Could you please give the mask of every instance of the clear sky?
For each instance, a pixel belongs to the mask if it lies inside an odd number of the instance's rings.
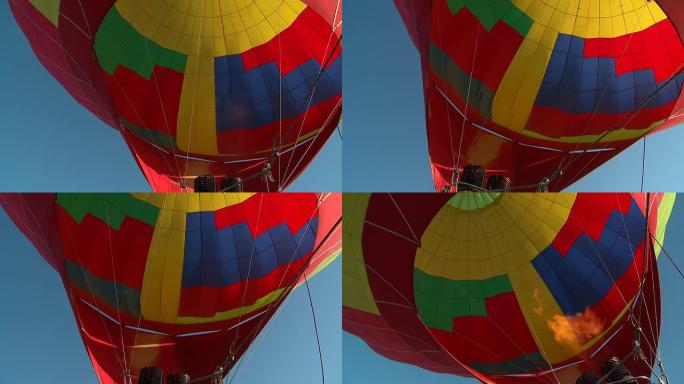
[[[146,191],[150,189],[119,132],[106,125],[72,99],[56,80],[52,78],[35,57],[27,41],[13,18],[7,1],[0,1],[0,47],[3,53],[0,63],[0,82],[4,90],[0,94],[0,103],[3,114],[0,159],[0,191]],[[341,191],[342,141],[336,132],[302,176],[289,187],[288,191]]]
[[[344,96],[345,124],[344,165],[343,169],[344,191],[434,191],[430,175],[425,126],[420,59],[391,0],[346,0],[345,5],[345,22]],[[647,141],[645,184],[646,190],[670,191],[684,191],[684,179],[680,176],[684,171],[681,147],[684,142],[684,126],[649,137]],[[572,189],[600,191],[634,191],[640,189],[643,142],[638,143],[576,184]]]
[[[29,383],[46,382],[56,384],[93,383],[97,381],[77,330],[75,321],[58,275],[39,255],[28,241],[0,208],[0,241],[4,263],[0,271],[0,307],[2,311],[0,369],[3,373],[2,383],[25,382]],[[303,286],[294,291],[245,355],[250,357],[244,362],[233,383],[293,383],[321,383],[319,359],[307,292]],[[327,384],[341,384],[341,260],[339,259],[309,281],[318,324]]]

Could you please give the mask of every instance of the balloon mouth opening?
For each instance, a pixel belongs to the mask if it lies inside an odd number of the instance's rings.
[[[137,384],[160,384],[165,382],[163,380],[164,376],[164,370],[160,367],[149,366],[141,369],[138,378]],[[190,375],[183,373],[171,372],[173,373],[168,374],[165,383],[168,384],[190,384],[192,381]],[[126,378],[126,383],[131,383],[130,376]],[[211,379],[211,376],[206,377]]]

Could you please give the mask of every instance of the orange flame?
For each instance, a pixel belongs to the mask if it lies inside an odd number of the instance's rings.
[[[583,345],[600,334],[605,330],[605,323],[590,309],[587,310],[574,316],[569,316],[555,315],[551,320],[547,320],[547,323],[554,335],[555,340],[560,343],[579,350]]]

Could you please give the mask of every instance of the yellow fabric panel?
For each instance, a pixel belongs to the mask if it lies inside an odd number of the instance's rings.
[[[655,122],[647,128],[639,130],[622,128],[613,130],[600,139],[600,143],[628,140],[632,139],[639,138],[651,132],[660,126],[665,120]],[[595,143],[602,134],[593,135],[563,136],[559,138],[549,137],[539,133],[525,129],[521,133],[530,137],[542,139],[548,141],[567,143],[588,144]]]
[[[513,0],[513,4],[533,20],[533,24],[510,65],[494,97],[492,108],[492,121],[514,131],[529,134],[524,130],[546,71],[556,41],[559,33],[567,34],[584,38],[612,38],[643,30],[667,18],[665,14],[655,1],[641,0],[627,0],[621,1],[602,0]]]
[[[556,316],[563,316],[563,311],[531,263],[525,265],[520,265],[515,269],[511,270],[508,274],[521,310],[539,350],[548,362],[557,363],[577,355],[578,351],[573,348],[565,349],[555,341],[555,335],[547,323]]]
[[[284,289],[278,289],[259,299],[254,303],[250,305],[232,309],[227,311],[217,313],[211,317],[199,317],[181,316],[177,318],[176,323],[179,324],[192,324],[214,322],[227,320],[237,318],[241,316],[255,311],[261,308],[264,308],[281,297],[284,292]]]
[[[197,51],[189,55],[184,76],[177,119],[176,142],[179,149],[183,151],[207,155],[218,155],[216,123],[215,77],[214,70],[214,58],[202,55]]]
[[[139,200],[144,201],[159,208],[169,207],[169,200],[173,206],[170,208],[181,212],[190,213],[204,211],[213,211],[239,204],[255,195],[255,193],[133,193],[132,195]],[[171,196],[175,197],[172,200],[166,198]]]
[[[153,345],[160,345],[158,346],[173,345],[161,342],[168,337],[145,332],[138,332],[136,338],[136,344],[127,346],[130,352],[130,368],[132,372],[139,372],[143,367],[154,366],[159,360],[160,348],[156,347],[147,347]],[[117,379],[112,378],[112,382],[116,382]],[[138,343],[145,346],[138,346]]]
[[[59,20],[59,12],[60,4],[61,0],[29,0],[30,3],[44,16],[54,25],[57,27]]]
[[[139,32],[144,36],[166,48],[188,55],[195,55],[201,45],[202,56],[215,57],[238,54],[268,42],[291,25],[307,6],[301,0],[118,0],[115,6],[122,16]]]
[[[584,38],[613,38],[644,30],[663,20],[668,18],[656,1],[643,0],[512,0],[513,4],[520,10],[527,14],[535,23],[556,33],[561,33]]]
[[[362,237],[370,194],[354,193],[344,193],[343,198],[343,247],[344,253],[342,257],[343,277],[343,306],[378,315],[379,311],[375,303],[374,298],[370,289],[364,261],[362,245]]]
[[[433,276],[440,276],[455,280],[481,280],[506,273],[517,265],[526,265],[551,243],[566,221],[575,198],[575,194],[511,193],[501,195],[495,200],[479,210],[461,210],[448,203],[439,211],[421,238],[422,247],[417,250],[415,267]],[[452,199],[463,199],[461,196]]]
[[[148,254],[141,294],[141,311],[144,319],[165,323],[176,323],[180,297],[184,252],[185,229],[186,211],[176,209],[176,198],[182,194],[167,194],[160,210]]]
[[[676,193],[664,193],[658,209],[657,216],[657,225],[656,232],[654,235],[657,241],[653,243],[654,250],[656,257],[659,257],[662,248],[660,244],[664,244],[666,227],[671,215],[676,199]]]
[[[539,38],[545,28],[535,23],[527,37],[523,42],[506,72],[494,97],[492,108],[492,121],[514,131],[520,132],[525,128],[548,65],[552,51],[531,38]]]

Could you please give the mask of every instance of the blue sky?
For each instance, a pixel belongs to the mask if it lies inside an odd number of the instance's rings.
[[[0,242],[3,246],[4,267],[0,269],[0,305],[2,309],[2,326],[0,332],[3,348],[0,357],[0,370],[3,374],[2,382],[33,382],[44,381],[55,384],[78,383],[95,383],[96,379],[77,330],[75,321],[58,275],[39,255],[28,241],[0,208]],[[245,356],[252,356],[243,363],[233,383],[320,383],[320,368],[315,336],[306,289],[302,287],[295,291],[282,306],[279,313],[265,329]],[[341,260],[339,259],[309,281],[318,323],[327,383],[341,384]]]
[[[119,132],[106,125],[77,103],[47,72],[37,60],[26,39],[13,18],[7,1],[0,1],[0,45],[3,55],[0,65],[0,83],[3,87],[0,98],[3,114],[0,160],[0,174],[4,175],[0,183],[0,191],[148,191],[150,188],[134,161]],[[289,187],[288,191],[341,191],[342,141],[336,132],[302,176]]]
[[[344,109],[345,126],[344,163],[343,169],[344,191],[392,191],[425,192],[434,191],[430,174],[426,139],[420,62],[418,54],[411,42],[392,1],[346,0],[345,7]],[[681,147],[684,142],[684,126],[649,137],[647,141],[645,183],[645,190],[672,191],[684,191],[684,178],[677,176],[684,172],[684,163],[681,159]],[[634,191],[640,189],[643,142],[638,143],[574,185],[572,190],[615,191]]]

